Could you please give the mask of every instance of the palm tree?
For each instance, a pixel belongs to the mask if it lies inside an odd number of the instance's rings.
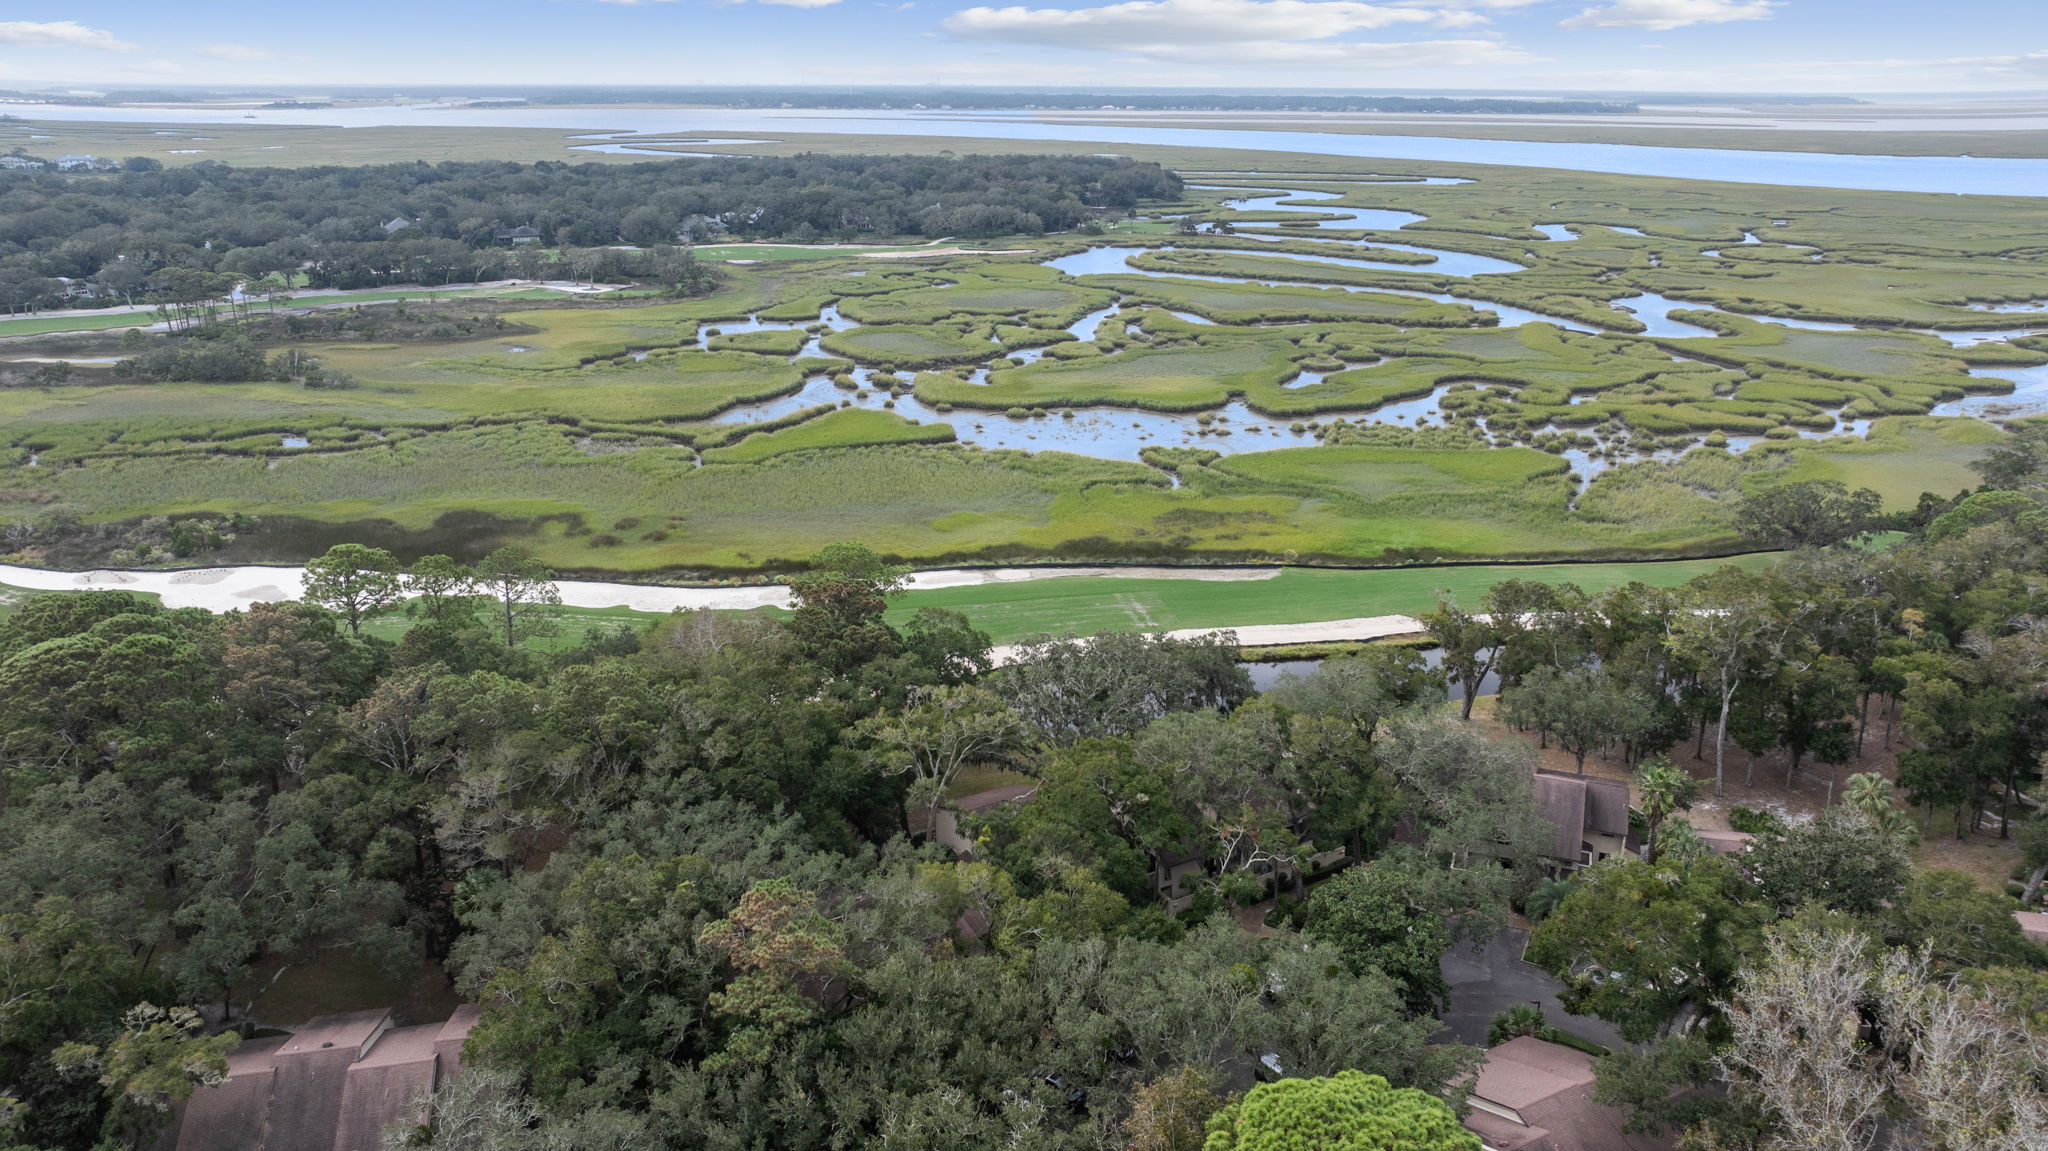
[[[1866,812],[1875,821],[1881,821],[1885,812],[1894,810],[1893,792],[1894,788],[1892,782],[1875,772],[1853,774],[1844,781],[1843,801]]]
[[[1641,808],[1649,830],[1647,859],[1654,863],[1657,853],[1657,831],[1666,819],[1676,812],[1689,809],[1698,795],[1701,785],[1687,773],[1677,768],[1661,755],[1644,761],[1636,770],[1634,778],[1640,795]]]
[[[1853,774],[1844,781],[1843,802],[1866,813],[1876,828],[1888,838],[1908,846],[1918,838],[1917,831],[1908,815],[1896,806],[1894,784],[1876,772]]]

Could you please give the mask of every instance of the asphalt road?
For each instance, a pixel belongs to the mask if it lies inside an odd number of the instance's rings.
[[[1555,995],[1562,985],[1557,979],[1521,958],[1529,936],[1526,931],[1510,928],[1479,945],[1462,944],[1445,955],[1440,968],[1451,989],[1449,1008],[1442,1021],[1456,1040],[1484,1047],[1488,1026],[1495,1015],[1513,1005],[1535,1003],[1541,1006],[1548,1022],[1559,1029],[1615,1049],[1625,1045],[1614,1027],[1595,1017],[1567,1014]]]

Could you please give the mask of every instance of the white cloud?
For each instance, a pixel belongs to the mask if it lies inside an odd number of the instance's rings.
[[[840,0],[754,0],[758,3],[806,9],[826,7],[840,2]],[[640,6],[674,2],[674,0],[590,0],[590,2],[609,4],[620,6]],[[743,3],[747,0],[725,0],[729,3]]]
[[[1570,29],[1595,28],[1623,28],[1662,31],[1694,25],[1768,19],[1780,0],[1618,0],[1605,7],[1585,9],[1575,16],[1559,22],[1559,27]]]
[[[1490,40],[1438,40],[1410,42],[1343,42],[1246,41],[1235,44],[1220,44],[1153,53],[1163,59],[1219,64],[1272,64],[1362,68],[1409,68],[1468,67],[1520,63],[1535,59],[1518,49]]]
[[[230,43],[214,43],[205,45],[198,49],[198,55],[218,60],[240,62],[272,61],[282,59],[278,53],[266,48]]]
[[[1080,9],[968,8],[949,16],[940,26],[955,38],[1027,44],[1065,49],[1123,52],[1158,60],[1228,64],[1284,63],[1379,67],[1418,67],[1498,63],[1527,58],[1516,49],[1492,40],[1443,40],[1397,43],[1374,43],[1336,40],[1345,33],[1422,26],[1457,28],[1484,22],[1484,17],[1467,11],[1374,4],[1347,0],[1130,0],[1106,6]]]
[[[1502,10],[1522,8],[1549,1],[1547,0],[1389,0],[1391,6],[1405,8]]]
[[[185,69],[177,63],[167,60],[158,59],[144,63],[128,66],[122,70],[129,74],[157,77],[182,75]]]
[[[0,21],[0,45],[35,47],[60,47],[83,48],[114,52],[131,52],[139,50],[139,46],[118,40],[109,32],[84,26],[74,21],[38,22]]]

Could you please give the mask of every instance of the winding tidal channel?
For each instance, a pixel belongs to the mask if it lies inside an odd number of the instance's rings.
[[[716,418],[720,424],[759,424],[821,406],[886,408],[920,423],[950,423],[959,442],[987,449],[1066,452],[1094,457],[1138,461],[1144,448],[1191,447],[1231,454],[1315,443],[1300,423],[1260,414],[1240,400],[1203,413],[1169,413],[1109,406],[1075,407],[1044,418],[1014,418],[994,409],[936,411],[909,392],[915,373],[893,373],[862,367],[851,371],[858,389],[846,390],[821,373],[787,396],[730,409]],[[1444,293],[1271,278],[1232,277],[1152,270],[1132,263],[1141,256],[1178,250],[1171,242],[1148,246],[1099,246],[1045,261],[1044,265],[1072,276],[1118,274],[1236,285],[1297,286],[1417,298],[1493,312],[1502,327],[1544,323],[1590,335],[1592,327],[1523,309]],[[1320,238],[1368,251],[1399,250],[1433,257],[1426,265],[1251,249],[1242,254],[1316,264],[1466,278],[1512,274],[1525,268],[1509,260],[1376,239],[1353,240],[1334,235]],[[1339,193],[1301,189],[1259,189],[1226,202],[1245,211],[1311,214],[1313,230],[1335,232],[1358,230],[1392,231],[1425,218],[1412,212],[1335,206]],[[2018,387],[2010,394],[1970,396],[1935,407],[1935,415],[2019,414],[2048,410],[2048,368],[1973,369],[1973,377],[2011,379]],[[1615,304],[1646,325],[1645,336],[1673,338],[1714,337],[1715,331],[1672,317],[1678,310],[1719,311],[1711,307],[1643,293]],[[1439,402],[1454,384],[1446,384],[1423,397],[1340,415],[1351,420],[1410,427],[1448,424]],[[814,320],[768,323],[756,318],[708,323],[699,343],[708,345],[709,331],[803,330],[821,325],[835,332],[855,326],[829,306]],[[1574,447],[1559,453],[1584,482],[1624,459],[1616,453]],[[2048,313],[2035,328],[1932,333],[1960,346],[2048,331]],[[1123,308],[1116,303],[1084,317],[1068,329],[1079,341],[1093,340],[1101,324]],[[1799,429],[1808,438],[1866,434],[1870,420],[1838,419],[1830,429]],[[1766,317],[1742,317],[1770,324],[1819,330],[1854,331],[1854,326]],[[1574,243],[1580,234],[1559,225],[1544,225],[1545,243]],[[830,358],[813,335],[796,358]],[[1729,436],[1729,449],[1741,451],[1765,439],[1761,436]],[[1288,387],[1319,384],[1323,375],[1304,371]],[[1044,354],[1035,349],[1004,357],[1011,362],[1031,362]],[[1675,457],[1680,448],[1630,458]],[[972,374],[971,382],[986,383],[988,366]],[[1210,322],[1188,313],[1173,313],[1196,324]],[[1237,187],[1190,185],[1198,189],[1238,191]]]

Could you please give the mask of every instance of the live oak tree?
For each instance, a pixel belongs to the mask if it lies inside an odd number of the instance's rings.
[[[868,761],[884,775],[911,775],[910,803],[929,810],[925,831],[929,833],[939,804],[957,773],[971,764],[1000,762],[1023,745],[1028,730],[1020,717],[992,692],[977,686],[914,688],[905,707],[899,713],[871,716],[858,725],[859,734],[873,744]]]
[[[1437,607],[1419,617],[1428,633],[1442,651],[1442,666],[1462,691],[1461,718],[1468,720],[1486,678],[1493,670],[1501,655],[1501,630],[1488,616],[1464,611],[1448,590],[1440,589],[1436,593]]]
[[[1473,915],[1497,922],[1505,907],[1490,906],[1489,894],[1460,882],[1460,873],[1443,869],[1411,849],[1397,849],[1377,860],[1351,868],[1318,886],[1308,900],[1303,921],[1303,932],[1336,948],[1353,972],[1376,969],[1398,983],[1409,1011],[1420,1015],[1439,1010],[1448,1003],[1450,989],[1441,972],[1441,963],[1454,938],[1446,920]]]
[[[1526,958],[1567,982],[1561,998],[1570,1012],[1596,1015],[1612,1024],[1630,1041],[1643,1043],[1727,994],[1765,916],[1762,909],[1747,900],[1746,881],[1726,859],[1709,856],[1681,869],[1634,860],[1609,860],[1583,873],[1572,890],[1531,936]]]
[[[1747,539],[1772,548],[1819,548],[1843,543],[1874,529],[1880,521],[1882,501],[1878,493],[1866,487],[1853,491],[1833,480],[1804,480],[1782,483],[1743,497],[1735,509],[1735,526]]]
[[[1576,770],[1582,775],[1587,755],[1615,741],[1630,742],[1647,734],[1656,717],[1656,702],[1635,681],[1609,667],[1556,667],[1545,665],[1531,668],[1512,689],[1503,688],[1501,704],[1504,717],[1519,726],[1536,729],[1574,757]]]
[[[61,1074],[100,1084],[112,1101],[103,1129],[101,1147],[148,1147],[176,1110],[197,1088],[226,1082],[228,1068],[226,1056],[240,1041],[234,1033],[207,1035],[205,1021],[193,1010],[183,1007],[162,1008],[144,1002],[127,1013],[117,1034],[103,1046],[72,1042],[59,1048],[50,1056]]]
[[[1683,610],[1674,619],[1666,643],[1681,657],[1698,669],[1700,680],[1718,703],[1715,743],[1715,795],[1725,794],[1725,748],[1730,707],[1736,692],[1749,677],[1757,674],[1756,665],[1768,658],[1785,630],[1771,603],[1767,578],[1735,568],[1725,568],[1695,580],[1687,587]]]
[[[1744,858],[1759,894],[1785,914],[1804,903],[1856,915],[1875,915],[1898,896],[1911,872],[1911,860],[1900,843],[1881,833],[1863,811],[1842,804],[1824,809],[1814,820],[1759,837]]]

